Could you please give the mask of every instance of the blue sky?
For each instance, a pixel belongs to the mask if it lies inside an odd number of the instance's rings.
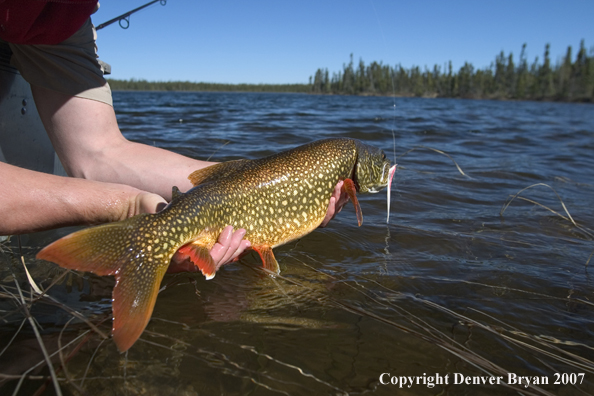
[[[452,61],[454,69],[458,69],[467,61],[479,68],[488,67],[499,52],[513,53],[517,63],[522,44],[526,43],[529,63],[537,56],[542,60],[545,44],[550,43],[553,63],[564,56],[568,45],[572,46],[575,55],[583,38],[588,49],[594,46],[594,0],[443,1],[431,0],[406,1],[390,0],[229,0],[225,1],[201,0],[168,0],[164,7],[157,3],[131,16],[128,30],[121,29],[117,23],[98,31],[99,57],[112,66],[112,78],[125,79],[131,78],[163,81],[178,80],[231,83],[306,83],[318,68],[328,68],[330,72],[340,71],[352,52],[356,63],[361,57],[367,64],[373,61],[409,68],[414,65],[430,67]],[[144,4],[149,0],[103,1],[92,22],[96,25]]]

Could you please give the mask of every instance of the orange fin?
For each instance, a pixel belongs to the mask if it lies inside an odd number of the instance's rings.
[[[73,233],[49,245],[38,253],[38,258],[54,262],[64,268],[93,272],[99,275],[115,275],[117,283],[113,290],[112,301],[114,318],[112,333],[118,349],[122,352],[128,350],[141,335],[149,320],[153,310],[161,281],[168,267],[172,253],[155,254],[155,249],[145,249],[143,244],[138,243],[139,234],[137,230],[142,222],[156,215],[147,214],[133,217],[123,221],[90,228]]]
[[[263,267],[271,272],[276,275],[280,274],[280,269],[277,261],[274,255],[271,247],[267,245],[262,245],[258,246],[252,246],[252,250],[256,250],[263,262]]]
[[[171,273],[190,272],[198,272],[201,270],[190,260],[189,255],[180,253],[179,251],[174,254],[172,258],[169,266],[166,273],[173,274]]]
[[[231,175],[241,169],[245,165],[250,162],[249,160],[241,159],[232,161],[224,162],[213,165],[197,170],[190,174],[188,178],[194,186],[219,179]]]
[[[361,209],[356,196],[356,188],[352,179],[345,179],[342,187],[342,191],[347,193],[354,205],[358,222],[358,226],[361,226],[363,222],[363,218]]]
[[[149,321],[153,311],[161,281],[165,273],[166,267],[162,266],[152,276],[146,277],[139,277],[137,271],[137,266],[126,266],[116,277],[116,286],[114,287],[112,296],[113,322],[112,334],[119,351],[123,352],[129,349],[137,340],[143,332]],[[150,265],[150,262],[144,262],[143,265]]]
[[[202,245],[191,243],[183,246],[179,249],[175,256],[180,255],[184,256],[187,255],[194,265],[202,272],[206,279],[210,279],[214,278],[217,268],[215,263],[211,256],[208,248]]]
[[[45,247],[37,254],[36,258],[53,262],[64,268],[92,272],[99,275],[114,275],[129,258],[129,241],[128,236],[130,232],[126,226],[134,226],[142,215],[120,222],[107,224],[82,230],[66,236]]]

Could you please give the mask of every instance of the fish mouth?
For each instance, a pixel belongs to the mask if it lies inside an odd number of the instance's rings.
[[[374,194],[379,192],[389,184],[390,180],[390,162],[385,162],[382,167],[382,171],[381,176],[379,179],[379,183],[371,186],[367,186],[367,192],[370,193]]]

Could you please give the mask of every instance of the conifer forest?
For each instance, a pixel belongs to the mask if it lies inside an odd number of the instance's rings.
[[[575,102],[594,102],[594,47],[587,50],[583,39],[576,53],[569,45],[564,56],[553,63],[550,54],[550,45],[546,44],[542,58],[537,56],[531,63],[526,56],[526,43],[522,47],[519,58],[515,58],[512,52],[506,55],[502,50],[488,67],[480,69],[467,62],[458,70],[453,70],[451,61],[443,65],[436,64],[432,68],[415,66],[407,69],[399,65],[393,66],[374,61],[367,65],[361,58],[356,65],[351,53],[349,63],[342,64],[342,70],[331,71],[327,68],[320,68],[310,77],[308,84],[227,84],[179,81],[151,82],[144,80],[108,80],[113,90],[200,91],[279,92],[355,95],[385,95],[427,97],[445,97],[478,99],[570,101]]]

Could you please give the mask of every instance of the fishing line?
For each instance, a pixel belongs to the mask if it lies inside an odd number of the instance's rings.
[[[392,71],[390,71],[390,77],[392,88],[393,94],[392,99],[393,97],[393,104],[392,108],[393,114],[393,121],[391,130],[393,141],[393,155],[394,163],[396,163],[396,141],[395,134],[396,112],[396,105],[395,96],[396,98],[395,87],[394,76]],[[373,9],[376,20],[379,26],[380,33],[382,37],[384,48],[384,50],[387,54],[387,44],[380,19],[379,18],[373,0],[369,0]]]
[[[396,170],[397,165],[396,162],[396,141],[395,134],[396,112],[396,105],[395,96],[396,98],[394,76],[391,68],[388,68],[389,71],[393,94],[392,96],[393,102],[392,108],[393,114],[392,126],[391,131],[393,143],[393,162],[394,164],[389,170],[387,192],[387,215],[386,224],[389,224],[390,210],[391,192],[391,188],[392,178]],[[387,44],[383,30],[382,25],[376,10],[373,0],[369,0],[373,9],[383,42],[384,50],[387,55]]]
[[[229,141],[227,141],[223,144],[210,155],[206,160],[206,161],[210,161],[211,158],[220,150],[225,146],[231,142]]]

